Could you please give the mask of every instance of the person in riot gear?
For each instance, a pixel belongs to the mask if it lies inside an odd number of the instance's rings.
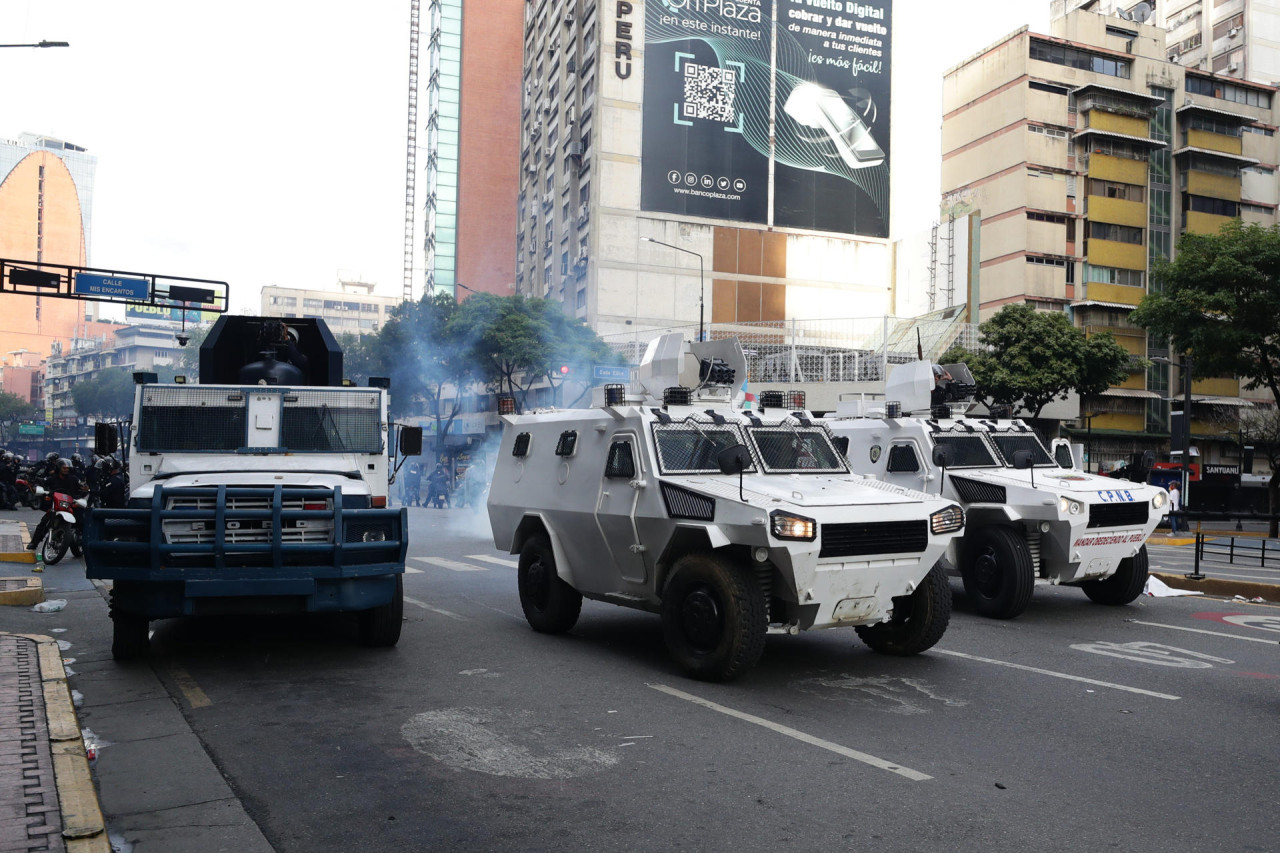
[[[6,508],[17,508],[17,497],[16,482],[18,470],[14,455],[6,450],[0,458],[0,500]]]
[[[68,460],[59,458],[52,473],[47,479],[46,486],[47,493],[42,500],[42,508],[45,513],[32,536],[27,548],[33,551],[37,549],[49,527],[52,517],[50,512],[54,493],[63,493],[75,498],[83,497],[87,492],[85,486],[75,475]],[[81,523],[78,506],[75,511],[77,523]]]
[[[107,462],[107,473],[101,488],[101,501],[103,506],[109,508],[123,508],[127,507],[128,493],[127,477],[119,460],[111,458]]]
[[[307,371],[308,359],[299,350],[296,343],[296,333],[284,323],[277,320],[269,320],[264,322],[259,331],[258,342],[260,350],[273,352],[277,360],[289,363],[304,371]]]

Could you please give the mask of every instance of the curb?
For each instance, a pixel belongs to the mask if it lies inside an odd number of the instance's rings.
[[[41,676],[54,773],[62,822],[62,836],[68,853],[112,853],[107,835],[97,793],[93,783],[78,718],[73,704],[60,649],[52,637],[34,634],[16,634],[38,643]]]
[[[45,600],[41,578],[25,577],[0,577],[0,606],[28,606],[38,604]]]
[[[1208,577],[1202,580],[1190,579],[1183,574],[1152,572],[1151,575],[1158,578],[1172,588],[1202,592],[1206,595],[1232,597],[1239,595],[1247,599],[1261,598],[1268,602],[1280,603],[1280,586],[1269,584]]]
[[[25,550],[30,540],[30,532],[25,522],[15,522],[21,527],[21,537],[23,548],[17,552],[0,552],[0,562],[10,562],[32,564],[36,563],[36,556],[33,551]]]

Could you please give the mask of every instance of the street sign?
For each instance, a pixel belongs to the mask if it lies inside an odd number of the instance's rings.
[[[60,287],[60,276],[56,273],[15,267],[10,270],[9,278],[11,285],[18,286],[53,287]]]
[[[618,382],[626,382],[630,377],[630,368],[626,366],[606,365],[593,365],[592,372],[592,380]]]
[[[144,300],[149,297],[149,285],[146,279],[77,271],[74,278],[74,292],[81,295],[98,296]]]
[[[43,425],[33,424],[19,424],[18,429],[18,435],[44,435],[45,431],[45,427]]]

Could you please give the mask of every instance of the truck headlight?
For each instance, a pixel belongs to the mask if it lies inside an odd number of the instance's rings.
[[[930,527],[933,534],[937,535],[957,531],[963,528],[965,519],[963,510],[958,505],[953,505],[937,511],[930,515]]]
[[[1161,490],[1152,498],[1152,507],[1158,510],[1164,507],[1168,502],[1168,497],[1165,491]]]
[[[363,534],[362,538],[364,542],[377,542],[386,541],[387,538],[386,531],[381,529],[367,531]]]
[[[818,524],[812,519],[776,510],[770,513],[771,531],[776,538],[791,540],[813,541],[817,535]]]
[[[1078,515],[1082,513],[1084,509],[1083,504],[1065,497],[1059,497],[1059,508],[1061,513],[1073,515]]]

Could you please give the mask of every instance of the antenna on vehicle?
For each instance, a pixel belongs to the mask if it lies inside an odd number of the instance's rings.
[[[917,346],[918,360],[923,361],[923,354],[921,337],[921,333],[919,328],[917,325]]]

